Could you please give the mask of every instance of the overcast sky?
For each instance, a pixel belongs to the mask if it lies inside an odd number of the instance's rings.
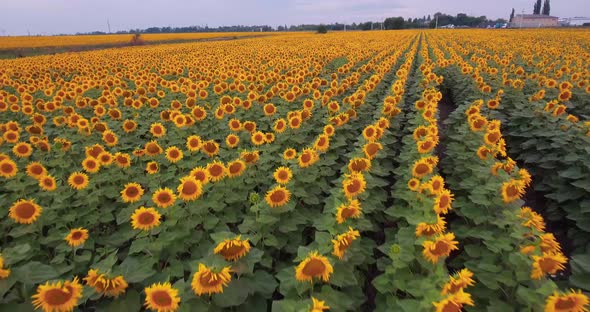
[[[210,1],[192,0],[0,0],[0,35],[53,34],[98,31],[107,31],[107,18],[110,22],[111,30],[115,31],[149,27],[205,25],[212,27],[223,25],[258,25],[267,24],[272,26],[311,23],[348,23],[372,20],[376,21],[391,16],[420,17],[440,11],[449,14],[465,13],[476,16],[485,15],[491,18],[508,18],[513,6],[519,14],[524,9],[526,13],[532,13],[534,0],[366,0],[214,0]],[[562,17],[590,16],[590,0],[555,0],[551,2],[551,15]]]

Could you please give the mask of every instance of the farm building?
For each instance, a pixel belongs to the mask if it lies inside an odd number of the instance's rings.
[[[514,17],[510,25],[513,28],[528,28],[549,27],[559,27],[558,17],[550,16],[546,15],[520,14]]]

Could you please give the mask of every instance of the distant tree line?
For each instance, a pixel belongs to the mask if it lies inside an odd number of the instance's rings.
[[[255,32],[286,31],[316,31],[321,27],[327,31],[360,30],[376,30],[383,29],[387,30],[400,29],[429,28],[435,28],[437,23],[436,19],[438,16],[438,27],[450,24],[457,26],[472,27],[485,27],[499,23],[507,23],[505,19],[490,20],[485,16],[474,17],[463,13],[460,13],[454,16],[438,12],[433,16],[429,15],[418,18],[389,17],[381,21],[368,21],[359,23],[345,24],[341,23],[319,24],[281,25],[275,28],[268,25],[261,25],[247,26],[243,25],[212,27],[204,26],[170,27],[151,27],[144,29],[132,29],[124,31],[117,31],[116,34],[182,33],[203,32]],[[85,34],[95,35],[100,34],[106,34],[106,32],[97,31],[88,33],[78,33],[78,35]]]

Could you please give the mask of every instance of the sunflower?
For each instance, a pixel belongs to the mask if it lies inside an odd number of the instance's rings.
[[[131,224],[133,229],[137,229],[146,231],[150,230],[155,227],[159,226],[161,218],[161,216],[154,208],[148,207],[148,208],[141,206],[135,210],[131,217]]]
[[[366,157],[367,158],[371,160],[374,159],[377,154],[384,147],[380,144],[382,143],[375,142],[371,142],[366,144],[363,146],[363,151]]]
[[[375,126],[371,125],[367,125],[362,132],[362,134],[365,140],[369,142],[373,142],[377,139],[376,135],[376,131]]]
[[[283,158],[286,160],[290,160],[295,158],[297,153],[295,149],[291,148],[287,148],[283,153]]]
[[[555,252],[561,252],[561,247],[552,233],[545,233],[540,236],[541,241],[540,245],[542,252],[546,253]]]
[[[149,141],[151,142],[146,143],[144,149],[147,155],[150,156],[155,156],[160,154],[164,151],[156,141]]]
[[[89,183],[89,180],[88,175],[82,172],[75,172],[71,174],[70,175],[68,179],[68,184],[73,188],[77,190],[81,190],[87,187]]]
[[[267,192],[265,198],[266,201],[270,207],[279,207],[285,205],[290,199],[291,194],[289,190],[282,186],[277,186]]]
[[[435,312],[459,312],[463,310],[463,305],[467,305],[474,306],[474,303],[472,299],[470,294],[466,293],[462,289],[457,292],[453,294],[438,302],[432,302],[436,309]]]
[[[257,131],[251,134],[251,141],[254,145],[258,146],[264,144],[265,142],[265,135],[261,131]]]
[[[348,231],[342,234],[338,234],[336,238],[332,240],[333,246],[333,254],[341,260],[343,259],[346,251],[350,246],[353,241],[360,237],[360,233],[356,230],[353,230],[350,226]]]
[[[293,129],[299,129],[301,126],[302,122],[301,117],[297,116],[293,116],[292,118],[289,118],[288,123],[290,128]]]
[[[82,245],[88,238],[89,237],[88,230],[83,228],[78,228],[74,229],[71,229],[64,239],[70,246],[75,247]]]
[[[326,152],[329,147],[330,143],[330,140],[328,136],[324,134],[320,134],[322,135],[319,135],[315,142],[313,148],[318,151],[322,152]]]
[[[201,151],[205,153],[207,156],[212,157],[218,154],[219,152],[219,144],[216,142],[212,140],[204,141],[201,147]]]
[[[456,236],[452,233],[449,233],[436,236],[433,241],[429,240],[424,241],[422,245],[423,247],[423,256],[428,260],[433,263],[437,263],[440,257],[447,257],[452,250],[456,250],[459,248],[457,246],[458,242],[454,240]]]
[[[447,214],[449,209],[451,209],[451,204],[453,200],[453,195],[450,191],[446,189],[442,189],[437,196],[434,203],[434,211],[438,214]]]
[[[105,296],[117,298],[120,295],[124,293],[128,286],[128,284],[122,276],[117,276],[113,278],[109,278],[104,274],[100,273],[100,271],[96,269],[90,269],[87,274],[84,280],[88,286],[92,287],[98,293]]]
[[[246,163],[242,160],[238,159],[227,163],[226,168],[226,173],[228,177],[232,178],[240,176],[243,174],[246,168]]]
[[[168,188],[160,188],[154,192],[152,196],[152,200],[156,205],[157,207],[162,208],[167,208],[173,205],[176,199],[176,196],[172,190]]]
[[[305,148],[299,156],[298,159],[298,163],[301,168],[306,168],[312,165],[318,161],[319,157],[316,150],[308,148]]]
[[[226,144],[229,148],[235,148],[239,143],[240,139],[237,135],[233,134],[229,134],[226,138],[225,140]]]
[[[366,187],[366,182],[364,177],[362,173],[354,172],[350,174],[346,174],[344,179],[342,182],[342,187],[345,195],[349,200],[361,194],[365,191]]]
[[[570,100],[572,96],[572,92],[570,90],[566,89],[562,91],[561,91],[558,96],[558,99],[563,102],[568,101]]]
[[[202,144],[202,140],[200,136],[194,135],[192,135],[188,137],[186,141],[186,146],[189,151],[194,152],[199,151],[201,148]]]
[[[19,132],[11,130],[7,130],[9,131],[4,132],[3,136],[2,136],[5,141],[9,143],[17,143],[20,138],[20,136]]]
[[[31,297],[33,300],[32,302],[36,310],[40,308],[45,312],[62,311],[72,311],[78,304],[79,299],[82,297],[83,286],[78,282],[78,278],[76,277],[71,281],[61,281],[53,283],[46,282],[46,283],[37,287],[37,293]]]
[[[82,162],[82,166],[85,171],[89,173],[97,173],[100,169],[100,163],[96,158],[90,157],[86,157]]]
[[[159,166],[157,162],[155,161],[151,161],[147,163],[146,168],[146,172],[149,174],[154,174],[158,172],[159,170]]]
[[[465,268],[458,272],[454,276],[450,276],[449,282],[444,285],[441,294],[446,295],[454,294],[466,288],[466,287],[475,285],[475,281],[472,278],[474,273]]]
[[[252,132],[256,131],[257,125],[255,122],[251,121],[245,121],[242,125],[245,130],[250,133],[254,133]]]
[[[371,167],[371,162],[369,159],[365,158],[353,158],[349,161],[348,168],[351,172],[362,172],[369,171]]]
[[[30,224],[37,220],[41,213],[43,209],[32,200],[27,200],[21,199],[13,203],[13,204],[9,209],[9,217],[18,223],[23,224]]]
[[[237,132],[241,130],[242,129],[242,125],[240,121],[241,120],[235,119],[230,119],[228,123],[228,126],[231,131]]]
[[[181,200],[190,201],[194,200],[198,198],[202,195],[202,186],[201,182],[194,177],[190,175],[184,177],[180,179],[180,183],[177,188],[178,196]]]
[[[421,159],[416,161],[413,166],[412,169],[412,176],[413,176],[417,178],[421,178],[431,173],[433,169],[433,165],[429,163],[427,159],[423,158]]]
[[[326,310],[329,310],[330,308],[329,306],[325,305],[325,301],[321,301],[317,299],[312,296],[311,298],[312,300],[312,306],[309,312],[322,312]]]
[[[408,188],[412,191],[418,191],[421,187],[420,180],[419,180],[415,178],[411,178],[408,182],[407,184]]]
[[[160,123],[153,123],[150,127],[150,132],[154,137],[158,138],[162,137],[166,135],[166,128]]]
[[[191,286],[195,294],[199,296],[206,293],[209,295],[216,293],[223,293],[223,288],[227,286],[231,280],[231,272],[230,267],[224,267],[217,272],[201,263],[199,263],[198,270],[193,277],[191,284]]]
[[[37,162],[30,162],[26,167],[26,171],[27,175],[35,179],[39,179],[45,175],[47,174],[47,170],[41,163]]]
[[[18,170],[17,164],[12,160],[8,158],[7,158],[0,160],[0,176],[1,176],[5,178],[11,178],[13,177],[17,174]]]
[[[131,203],[136,202],[140,200],[144,193],[144,189],[137,183],[129,183],[124,186],[124,189],[120,192],[122,197],[123,202],[127,203]]]
[[[125,133],[130,133],[136,130],[137,128],[137,123],[133,120],[128,119],[124,121],[122,127]]]
[[[12,151],[16,156],[20,158],[24,158],[28,157],[32,154],[33,150],[31,144],[24,142],[19,142],[13,146]]]
[[[270,103],[263,105],[263,109],[265,116],[270,116],[274,115],[276,111],[276,107],[274,104]]]
[[[178,294],[179,291],[171,286],[169,282],[162,283],[155,283],[144,289],[146,296],[145,302],[144,304],[146,308],[157,312],[172,312],[177,310],[179,306],[181,299]]]
[[[344,223],[347,219],[352,218],[359,218],[362,212],[362,209],[359,201],[355,199],[351,201],[347,204],[342,204],[337,208],[336,215],[336,219],[338,224],[340,224]]]
[[[423,222],[421,222],[416,226],[415,233],[416,237],[419,237],[424,236],[428,237],[432,236],[436,234],[442,234],[446,229],[446,222],[443,217],[437,215],[437,220],[436,222],[432,224]]]
[[[7,268],[4,268],[4,259],[0,253],[0,280],[3,279],[5,279],[10,276],[11,272],[11,270]]]
[[[235,261],[246,255],[250,251],[251,247],[248,240],[242,240],[240,235],[232,239],[226,239],[215,247],[214,252],[215,254],[219,254],[224,257],[228,261]]]
[[[276,182],[283,185],[287,184],[291,179],[293,176],[291,169],[287,167],[282,166],[278,168],[277,168],[273,174],[273,176]]]
[[[443,190],[445,190],[445,183],[444,178],[443,178],[439,175],[434,175],[429,182],[430,186],[431,186],[431,190],[433,194],[440,195]]]
[[[273,129],[276,133],[282,133],[286,130],[287,124],[286,120],[282,118],[278,119],[277,119],[274,124]]]
[[[255,164],[259,159],[259,151],[257,151],[247,152],[245,151],[240,154],[240,158],[244,160],[247,164]]]
[[[324,282],[328,282],[331,274],[333,273],[333,268],[329,261],[325,256],[319,255],[317,251],[311,251],[307,256],[295,269],[295,274],[296,280],[301,281],[307,281],[312,282],[314,278],[318,278],[324,281]]]
[[[210,181],[215,182],[217,182],[224,178],[226,173],[226,169],[223,163],[220,162],[216,160],[211,163],[208,164],[206,169],[207,169],[208,174]]]
[[[533,260],[532,270],[531,274],[531,278],[537,280],[542,278],[546,274],[554,274],[565,269],[564,263],[565,265],[568,260],[561,252],[543,252],[541,256],[532,256]]]
[[[501,191],[503,200],[506,204],[514,201],[520,198],[524,193],[525,184],[520,180],[511,180],[503,183]]]
[[[166,159],[172,163],[175,163],[183,159],[183,152],[175,146],[171,146],[167,148],[165,154]]]
[[[107,130],[103,132],[102,137],[102,138],[106,145],[111,147],[117,145],[118,141],[119,140],[117,135],[112,131],[111,130]]]
[[[100,165],[103,166],[110,166],[112,163],[114,159],[112,154],[106,151],[104,151],[100,153],[96,159],[98,160]]]
[[[587,306],[590,305],[590,299],[584,294],[579,290],[577,291],[571,290],[567,293],[562,293],[554,292],[547,300],[545,306],[545,312],[584,312],[588,311]]]
[[[486,144],[491,146],[495,146],[502,137],[502,135],[499,130],[495,130],[491,131],[488,129],[488,131],[484,136],[484,140]]]
[[[518,217],[524,220],[522,223],[523,226],[530,228],[534,228],[540,232],[544,232],[545,228],[545,224],[544,220],[542,216],[535,212],[529,207],[522,206],[520,210]]]
[[[190,171],[189,175],[192,176],[203,185],[209,183],[209,174],[207,169],[203,167],[195,167]]]

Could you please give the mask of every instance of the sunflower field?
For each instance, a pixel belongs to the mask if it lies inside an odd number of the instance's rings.
[[[291,311],[588,311],[590,286],[590,32],[574,30],[406,30],[319,34],[287,33],[238,40],[164,44],[0,60],[0,311]],[[34,37],[21,42],[22,46],[36,46]]]

